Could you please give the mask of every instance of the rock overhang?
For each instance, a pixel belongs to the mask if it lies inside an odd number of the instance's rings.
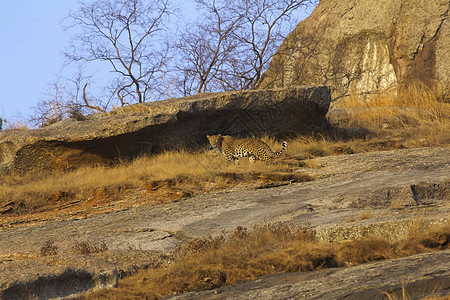
[[[67,119],[43,128],[26,130],[0,132],[0,172],[9,170],[26,171],[37,169],[48,169],[73,168],[92,163],[111,164],[120,159],[129,159],[147,153],[153,153],[166,149],[198,149],[207,143],[206,134],[220,133],[236,136],[253,136],[258,137],[266,134],[276,137],[284,137],[288,135],[306,133],[313,129],[327,127],[326,116],[331,100],[329,88],[324,86],[299,86],[286,89],[257,90],[200,94],[194,96],[126,106],[104,113],[90,115],[84,120]]]

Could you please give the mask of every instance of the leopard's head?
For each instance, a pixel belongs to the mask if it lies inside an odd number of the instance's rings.
[[[207,139],[208,139],[212,149],[217,149],[221,150],[222,146],[223,136],[222,138],[221,134],[217,134],[219,135],[207,135]]]

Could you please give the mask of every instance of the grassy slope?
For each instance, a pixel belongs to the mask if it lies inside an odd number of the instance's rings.
[[[450,240],[450,224],[440,227],[424,230],[423,226],[417,226],[419,221],[411,224],[408,236],[403,240],[391,243],[381,238],[348,241],[337,243],[315,242],[310,229],[298,227],[294,228],[280,224],[268,224],[248,230],[244,228],[238,228],[228,236],[224,235],[212,238],[202,239],[196,239],[182,245],[173,252],[174,259],[162,267],[142,271],[135,275],[120,281],[118,288],[98,291],[81,298],[86,299],[152,299],[168,295],[215,288],[228,284],[233,284],[257,278],[264,275],[276,273],[309,271],[318,269],[354,265],[378,260],[396,258],[427,252],[448,249]]]
[[[231,235],[204,239],[197,239],[182,245],[173,252],[175,259],[162,268],[143,271],[136,275],[121,281],[117,289],[101,291],[88,295],[87,300],[99,297],[110,299],[147,297],[153,298],[190,291],[208,289],[253,279],[266,274],[285,272],[294,272],[349,265],[376,260],[401,257],[429,251],[449,248],[450,224],[423,232],[423,227],[418,221],[411,224],[409,233],[405,239],[394,243],[378,238],[332,243],[315,242],[307,228],[290,228],[282,224],[259,226],[249,231],[243,228],[237,228]],[[439,102],[432,94],[425,91],[407,90],[395,95],[381,95],[369,102],[361,101],[354,97],[340,103],[340,107],[350,110],[349,118],[345,120],[336,120],[347,126],[362,127],[372,132],[372,137],[367,140],[363,139],[343,140],[323,136],[297,139],[289,142],[289,151],[305,158],[334,154],[372,151],[392,147],[412,147],[432,145],[448,145],[450,141],[450,104]],[[393,140],[399,143],[385,143],[385,140]],[[407,299],[406,291],[402,299]],[[387,297],[395,297],[388,293]]]
[[[311,157],[424,146],[450,145],[450,103],[438,102],[431,92],[420,90],[403,90],[396,94],[379,95],[368,102],[352,97],[335,104],[333,108],[344,108],[349,115],[331,121],[343,126],[362,128],[371,133],[366,137],[342,138],[342,130],[338,128],[327,133],[306,137],[301,137],[288,141],[288,154],[271,166],[263,163],[249,164],[243,160],[241,165],[226,165],[223,159],[208,152],[194,153],[181,151],[164,153],[153,157],[144,157],[112,167],[95,166],[59,173],[39,172],[22,176],[13,174],[0,177],[0,210],[5,218],[16,218],[39,212],[49,212],[57,209],[59,215],[69,203],[75,203],[76,209],[88,211],[94,206],[111,205],[126,197],[127,193],[139,194],[140,203],[158,203],[190,196],[195,194],[224,189],[237,185],[260,184],[283,181],[305,181],[313,178],[294,172],[299,166],[316,167]],[[250,279],[266,274],[281,272],[310,270],[409,255],[448,247],[449,226],[430,233],[426,239],[415,239],[413,235],[407,240],[392,244],[379,239],[331,244],[315,243],[305,229],[294,229],[281,225],[268,225],[256,228],[250,231],[240,228],[228,237],[223,236],[202,240],[196,240],[184,245],[174,253],[175,260],[163,269],[145,271],[132,278],[121,281],[118,290],[95,293],[103,297],[117,298],[126,295],[137,298],[145,295],[149,297],[199,289],[205,289]],[[275,150],[281,149],[281,145],[267,137],[266,141]]]
[[[344,154],[411,147],[446,145],[450,145],[450,104],[438,101],[428,90],[409,89],[393,94],[378,95],[367,101],[352,97],[340,101],[334,108],[345,108],[349,114],[338,119],[330,120],[340,125],[326,133],[289,140],[287,153],[272,166],[261,163],[250,165],[244,161],[238,166],[233,165],[227,166],[222,157],[215,156],[208,152],[168,152],[152,157],[142,157],[132,162],[124,162],[114,167],[93,166],[66,172],[37,172],[23,176],[14,174],[0,177],[0,213],[5,210],[10,215],[15,215],[50,210],[75,201],[88,206],[101,204],[106,201],[111,202],[123,197],[126,192],[139,190],[147,192],[145,203],[151,203],[172,200],[195,194],[228,188],[242,182],[263,183],[286,180],[303,181],[312,179],[302,175],[294,176],[294,170],[300,166],[315,167],[313,162],[306,160],[318,156]],[[363,129],[370,134],[364,137],[342,138],[342,126],[350,126]],[[281,149],[281,144],[266,136],[265,140],[275,150]]]

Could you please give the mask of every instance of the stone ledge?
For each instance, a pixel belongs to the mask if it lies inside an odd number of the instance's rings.
[[[197,149],[207,144],[206,135],[218,133],[240,136],[260,136],[267,134],[277,137],[307,132],[314,128],[322,128],[327,126],[326,114],[330,104],[330,89],[324,86],[301,86],[287,89],[257,90],[202,94],[183,98],[126,106],[107,113],[90,115],[83,121],[69,119],[38,129],[0,132],[0,174],[8,170],[27,171],[35,169],[48,169],[75,168],[82,165],[101,163],[113,163],[119,159],[129,159],[145,153],[152,153],[167,149],[180,148]]]

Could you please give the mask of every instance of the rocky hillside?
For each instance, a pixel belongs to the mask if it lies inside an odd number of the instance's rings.
[[[420,224],[440,224],[448,222],[450,193],[450,148],[443,147],[411,149],[316,158],[317,169],[301,168],[297,172],[307,172],[317,177],[316,181],[292,184],[271,188],[262,188],[211,193],[157,205],[144,205],[88,217],[77,213],[67,218],[26,224],[11,222],[0,231],[0,299],[25,299],[35,297],[41,299],[63,297],[97,288],[116,286],[118,280],[143,268],[159,266],[169,252],[180,242],[195,238],[220,235],[224,231],[231,231],[238,226],[250,227],[260,224],[280,222],[297,225],[309,224],[315,231],[318,239],[328,241],[346,240],[376,235],[395,240],[405,236],[411,220],[422,220]],[[214,298],[223,291],[222,299],[235,299],[243,290],[250,289],[245,295],[249,299],[289,299],[309,296],[313,299],[333,299],[333,292],[347,299],[381,299],[379,290],[390,291],[400,290],[405,279],[418,296],[431,292],[436,284],[440,284],[440,293],[448,293],[450,286],[447,266],[449,250],[410,258],[346,268],[322,270],[304,273],[272,276],[205,294],[180,296],[187,299],[208,297]],[[141,194],[129,194],[120,201],[130,201]],[[100,243],[105,243],[105,250],[97,249]],[[90,240],[94,245],[83,243]],[[53,241],[47,246],[45,241]]]
[[[329,112],[331,102],[354,91],[360,94],[382,92],[406,83],[419,82],[445,90],[450,84],[450,32],[448,0],[321,0],[311,16],[299,24],[283,43],[260,82],[258,90],[200,94],[189,97],[122,107],[106,113],[90,115],[81,120],[67,119],[44,128],[0,131],[0,299],[131,299],[171,297],[177,299],[384,299],[389,292],[401,296],[404,287],[413,299],[431,295],[447,297],[450,293],[450,134],[450,103],[443,102],[433,90],[386,92],[370,102],[351,97],[335,102]],[[287,150],[271,164],[240,159],[240,164],[228,164],[219,152],[205,151],[206,134],[261,137],[275,151],[281,149],[279,137],[287,138]]]
[[[38,129],[0,132],[0,173],[10,170],[22,172],[39,169],[71,169],[82,165],[103,164],[110,164],[122,159],[130,159],[145,153],[151,153],[167,149],[198,149],[207,143],[206,135],[219,133],[237,136],[260,136],[267,134],[280,137],[295,133],[305,133],[314,128],[325,128],[328,124],[325,117],[330,104],[330,92],[328,87],[303,86],[289,89],[281,89],[258,91],[242,91],[222,93],[205,93],[189,97],[132,105],[116,109],[111,112],[91,115],[82,120],[69,119]]]
[[[438,87],[445,93],[450,87],[450,25],[449,16],[450,2],[445,0],[412,0],[383,0],[379,1],[363,0],[321,0],[310,17],[299,23],[295,30],[286,38],[259,84],[259,88],[284,87],[302,84],[324,84],[333,87],[333,99],[346,95],[352,92],[360,94],[380,92],[404,83],[419,82]]]

